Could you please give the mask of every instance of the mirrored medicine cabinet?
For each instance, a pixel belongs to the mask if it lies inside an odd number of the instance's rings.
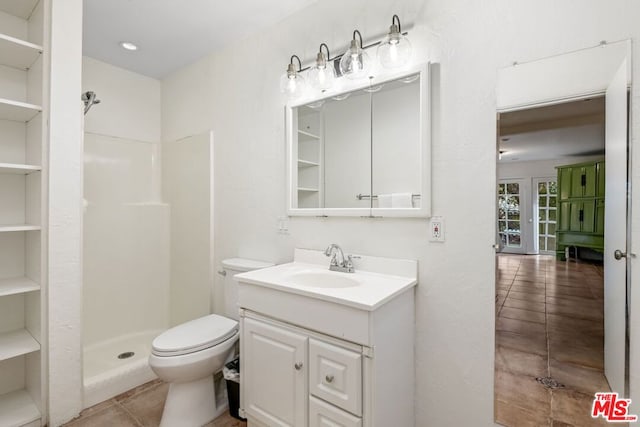
[[[292,216],[353,216],[430,217],[430,135],[429,82],[428,65],[423,65],[392,76],[372,77],[365,83],[343,82],[350,87],[325,92],[319,98],[302,100],[286,106],[287,142],[287,213]]]

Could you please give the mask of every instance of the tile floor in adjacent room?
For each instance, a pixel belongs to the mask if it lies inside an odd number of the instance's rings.
[[[604,375],[603,270],[601,265],[573,261],[556,261],[553,256],[526,256],[501,254],[497,257],[498,267],[496,290],[496,336],[495,389],[496,421],[504,426],[515,427],[527,426],[582,427],[608,425],[602,418],[595,420],[589,416],[595,391],[610,391]],[[548,389],[536,381],[536,377],[550,377],[563,384],[564,388]]]
[[[160,422],[168,388],[168,384],[157,380],[138,387],[83,411],[79,417],[64,425],[65,427],[158,427]],[[246,423],[231,417],[227,412],[220,417],[205,426],[207,427],[246,427]]]

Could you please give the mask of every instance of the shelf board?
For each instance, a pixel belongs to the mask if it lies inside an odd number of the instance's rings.
[[[320,137],[317,135],[299,129],[298,132],[298,141],[319,141]]]
[[[39,113],[42,111],[42,107],[37,105],[11,100],[0,98],[0,119],[23,122],[27,122],[34,118]]]
[[[5,426],[21,426],[31,423],[40,419],[41,415],[34,401],[26,390],[20,390],[0,395],[0,425]]]
[[[41,46],[0,33],[0,64],[24,70],[29,69],[38,58],[44,49]]]
[[[24,277],[18,277],[16,278],[0,279],[0,297],[10,295],[25,293],[40,290],[40,285],[34,281],[28,278]]]
[[[28,231],[36,231],[41,230],[41,227],[36,225],[22,224],[20,225],[0,225],[0,233],[3,232],[7,232]]]
[[[19,17],[26,20],[30,17],[33,11],[39,0],[0,0],[0,11]]]
[[[298,168],[306,168],[319,166],[319,163],[315,162],[308,161],[306,160],[298,159]]]
[[[40,349],[40,345],[26,329],[13,331],[0,334],[0,361],[27,354],[41,350]]]
[[[0,174],[10,174],[25,175],[42,170],[42,166],[32,165],[20,164],[0,163]]]
[[[298,187],[297,190],[300,192],[316,192],[320,191],[318,189],[302,187]]]

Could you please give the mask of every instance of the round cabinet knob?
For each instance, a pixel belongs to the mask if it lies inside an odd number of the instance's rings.
[[[301,362],[297,362],[299,363],[295,363],[294,368],[295,366],[295,369],[299,371],[300,370],[302,369],[303,365],[303,363]]]
[[[326,375],[325,377],[325,381],[328,383],[332,383],[334,379],[334,376],[332,375]]]

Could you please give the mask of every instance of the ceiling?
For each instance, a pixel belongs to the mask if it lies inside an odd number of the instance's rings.
[[[499,114],[499,131],[500,135],[499,148],[502,153],[500,162],[543,160],[604,154],[604,132],[605,104],[604,97],[597,97],[587,101],[583,100]]]
[[[195,0],[182,1],[170,0],[84,0],[84,20],[83,51],[84,55],[145,75],[159,79],[184,66],[216,50],[222,49],[237,39],[242,39],[262,29],[273,25],[295,12],[318,0],[237,0],[229,1]],[[134,42],[140,49],[134,52],[126,51],[118,44],[123,41]]]

